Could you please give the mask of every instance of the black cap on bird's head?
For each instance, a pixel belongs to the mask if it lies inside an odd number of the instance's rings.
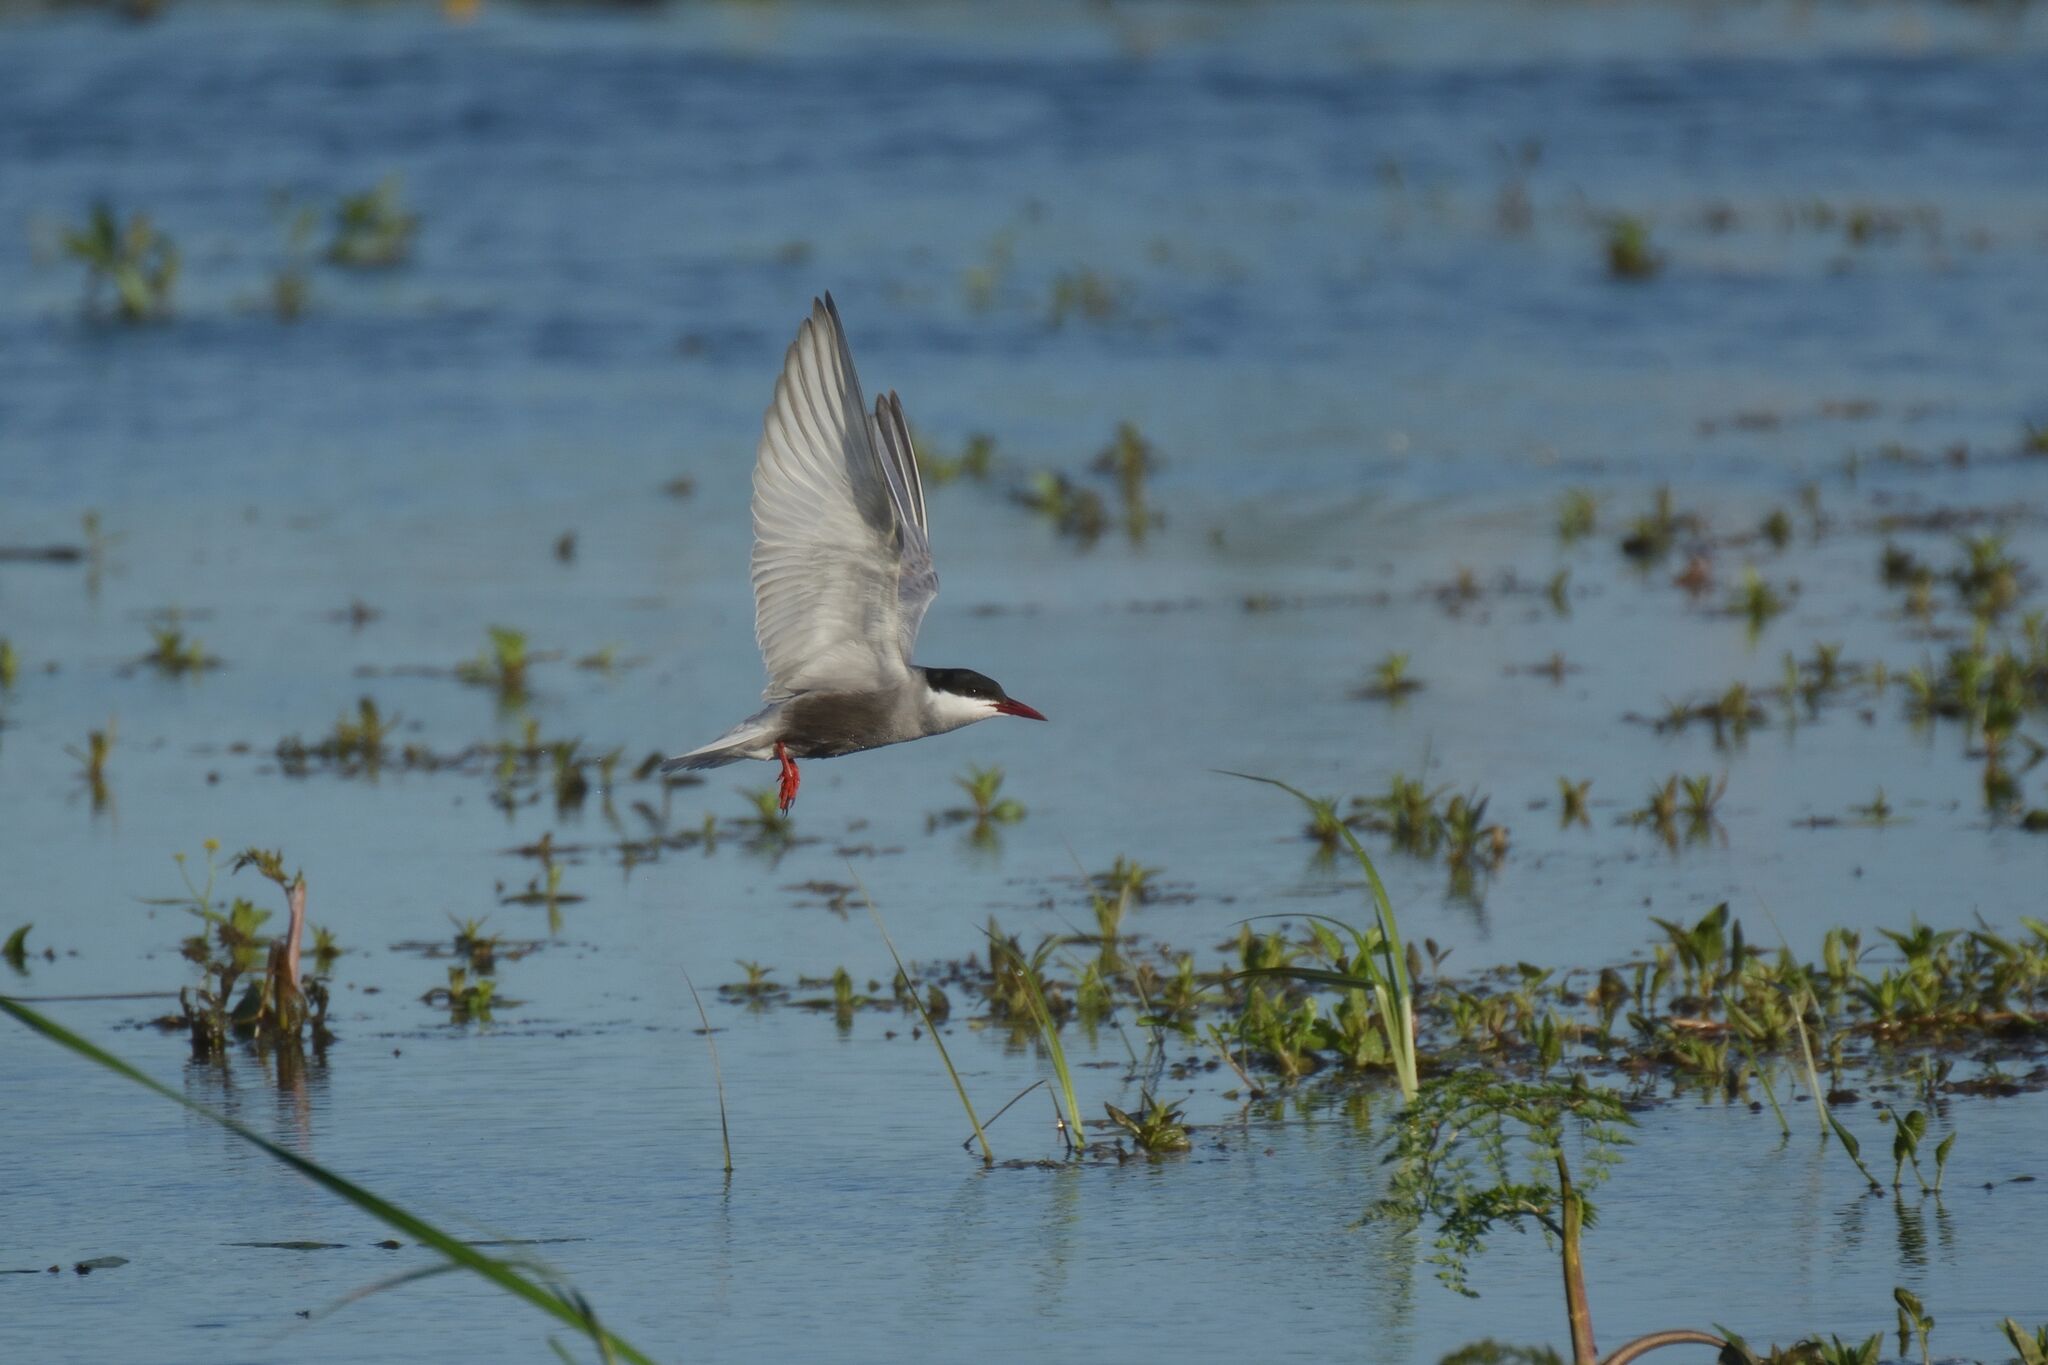
[[[970,669],[919,667],[927,683],[935,691],[990,702],[997,713],[1044,721],[1046,717],[1033,708],[1008,696],[999,683],[983,674]]]

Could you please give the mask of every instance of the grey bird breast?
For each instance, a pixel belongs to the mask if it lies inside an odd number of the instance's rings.
[[[781,706],[781,738],[793,757],[806,758],[833,757],[920,737],[922,733],[902,691],[869,692],[807,692],[792,697]]]

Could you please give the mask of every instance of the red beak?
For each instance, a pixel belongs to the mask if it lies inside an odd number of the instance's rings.
[[[1032,707],[1013,699],[1006,698],[996,704],[997,711],[1002,714],[1042,721],[1047,721],[1046,717]]]

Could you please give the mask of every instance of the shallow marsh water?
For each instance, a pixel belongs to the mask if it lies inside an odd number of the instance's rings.
[[[863,881],[914,960],[975,953],[988,913],[1029,940],[1087,917],[1074,865],[1157,864],[1168,891],[1129,927],[1212,959],[1248,914],[1359,911],[1356,884],[1315,865],[1291,804],[1210,769],[1274,773],[1320,794],[1377,794],[1396,770],[1488,794],[1512,851],[1473,896],[1448,895],[1442,864],[1382,857],[1407,932],[1454,948],[1448,968],[1620,963],[1716,901],[1810,956],[1826,926],[1998,925],[2039,910],[2043,839],[1987,817],[1960,728],[1910,725],[1899,688],[1788,723],[1777,705],[1739,747],[1636,723],[1837,640],[1853,663],[1937,660],[1968,621],[1947,599],[1923,627],[1876,574],[1887,538],[1947,566],[1955,531],[1879,529],[1884,515],[1984,508],[2022,562],[2048,563],[2044,465],[2016,453],[2048,372],[2048,48],[2039,11],[1700,7],[1022,11],[986,32],[923,10],[679,9],[633,18],[494,10],[463,28],[415,12],[189,6],[130,29],[80,15],[0,26],[0,216],[29,240],[0,254],[0,545],[74,541],[87,508],[114,538],[95,565],[0,564],[0,628],[24,662],[0,706],[0,818],[13,890],[0,932],[34,921],[23,996],[174,990],[187,982],[173,852],[279,845],[337,938],[335,1046],[294,1092],[250,1064],[188,1066],[182,1038],[133,1027],[162,1001],[47,1006],[114,1050],[386,1193],[482,1236],[533,1237],[619,1331],[663,1357],[1103,1354],[1430,1360],[1469,1339],[1561,1340],[1554,1261],[1535,1239],[1500,1237],[1463,1301],[1433,1283],[1417,1242],[1352,1222],[1378,1191],[1377,1152],[1331,1092],[1244,1110],[1211,1078],[1187,1082],[1197,1150],[1160,1164],[981,1171],[938,1061],[898,1015],[751,1011],[710,993],[750,958],[798,975],[887,979],[887,956],[859,904],[838,917],[804,883]],[[920,655],[983,669],[1051,716],[807,768],[794,846],[771,858],[737,834],[627,870],[606,850],[565,857],[563,924],[499,898],[536,874],[516,845],[616,842],[601,805],[495,807],[489,771],[282,774],[278,740],[321,737],[364,694],[436,751],[540,733],[626,754],[612,804],[629,832],[659,791],[622,773],[743,715],[759,685],[744,574],[748,461],[775,362],[813,290],[838,294],[870,391],[892,386],[940,448],[993,432],[996,475],[931,493],[943,584]],[[544,1351],[541,1322],[450,1276],[298,1320],[426,1257],[200,1123],[17,1032],[0,1043],[0,1271],[124,1255],[93,1276],[0,1275],[5,1359],[524,1358]],[[1959,1140],[1943,1202],[1874,1200],[1801,1112],[1785,1145],[1768,1114],[1683,1099],[1648,1111],[1587,1246],[1601,1335],[1722,1321],[1758,1341],[1887,1327],[1892,1285],[1913,1285],[1937,1315],[1936,1352],[1995,1357],[1997,1317],[2045,1318],[2042,1183],[1982,1185],[2042,1172],[2040,1096],[1948,1102]],[[410,265],[368,278],[316,268],[309,316],[285,327],[260,306],[283,249],[271,193],[328,200],[397,171],[424,224]],[[186,251],[174,322],[140,330],[85,324],[53,231],[99,194],[149,211]],[[1006,496],[1040,467],[1077,474],[1127,418],[1161,451],[1155,531],[1079,549]],[[1660,482],[1717,531],[1791,514],[1790,545],[1720,546],[1700,602],[1615,548]],[[489,913],[491,929],[547,945],[501,967],[494,1023],[457,1025],[420,1000],[447,964],[399,947]],[[1674,851],[1620,819],[1669,773],[1728,773],[1718,836]],[[1029,814],[989,851],[928,823],[968,762],[1000,764]],[[555,652],[515,712],[446,675],[496,622]],[[952,1045],[983,1112],[1045,1072],[1041,1059],[956,1021]],[[1639,286],[1605,278],[1600,214],[1643,215],[1668,266]],[[224,666],[187,680],[128,668],[171,607]],[[1133,1104],[1123,1040],[1069,1033],[1086,1104]],[[671,793],[675,829],[740,817],[765,768]],[[739,1172],[718,1172],[717,1106],[683,970],[718,1026]],[[1114,316],[1047,323],[1054,277],[1086,267],[1113,282]],[[1793,597],[1758,639],[1721,611],[1748,561]],[[108,804],[97,812],[66,747],[113,723]],[[1056,1154],[1035,1098],[995,1127],[1003,1157]],[[1350,695],[1393,650],[1427,686],[1397,707]],[[1602,498],[1598,534],[1561,547],[1556,500],[1575,485]],[[1591,827],[1558,829],[1557,778],[1592,779]],[[1903,820],[1869,829],[1850,815],[1882,785]],[[570,662],[609,646],[626,664],[608,674]],[[276,907],[249,874],[221,888]],[[1568,567],[1569,616],[1543,589]]]

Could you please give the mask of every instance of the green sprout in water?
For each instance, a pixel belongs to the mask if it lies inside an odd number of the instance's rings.
[[[1111,444],[1098,454],[1091,467],[1095,472],[1110,474],[1116,479],[1123,509],[1126,533],[1134,543],[1142,541],[1148,529],[1159,521],[1157,514],[1148,509],[1147,480],[1159,463],[1155,450],[1131,421],[1119,422]]]
[[[1089,267],[1080,267],[1060,272],[1052,282],[1047,316],[1052,327],[1059,328],[1072,318],[1098,323],[1107,322],[1120,314],[1127,305],[1131,291],[1128,284],[1105,275]]]
[[[1370,680],[1352,694],[1359,699],[1398,703],[1410,694],[1423,688],[1425,683],[1408,675],[1409,655],[1401,652],[1389,652],[1374,666]]]
[[[115,300],[115,316],[124,323],[137,324],[164,320],[170,316],[172,290],[179,271],[179,253],[173,241],[156,230],[147,215],[132,214],[124,225],[110,206],[103,202],[94,206],[84,227],[63,231],[64,251],[87,267],[85,308],[88,316],[98,316],[102,286],[111,285]]]
[[[220,660],[207,654],[200,640],[188,637],[175,623],[167,626],[150,626],[154,646],[136,661],[166,676],[177,677],[201,673],[219,666]]]
[[[80,764],[81,777],[88,787],[95,812],[103,809],[109,798],[106,776],[106,768],[115,738],[115,729],[111,721],[107,729],[89,731],[87,748],[83,751],[67,746],[65,751]]]
[[[0,948],[0,960],[4,960],[17,974],[25,975],[27,956],[26,939],[34,923],[22,925],[11,934]]]
[[[1652,278],[1661,271],[1665,263],[1664,256],[1651,246],[1649,225],[1643,220],[1629,215],[1615,215],[1606,221],[1605,253],[1609,275],[1614,279],[1626,281],[1640,281]]]
[[[1784,610],[1785,603],[1779,593],[1752,566],[1745,569],[1742,586],[1732,596],[1728,609],[1731,614],[1746,618],[1751,636],[1759,634],[1768,623]]]
[[[11,641],[5,637],[0,637],[0,690],[11,689],[14,685],[18,674],[19,662],[16,650]]]
[[[366,269],[390,268],[404,262],[410,253],[420,217],[404,208],[400,179],[392,175],[370,189],[342,198],[334,213],[334,233],[326,253],[330,263],[347,268]]]
[[[1598,504],[1593,494],[1583,489],[1569,489],[1560,498],[1557,520],[1557,533],[1560,539],[1569,544],[1592,534],[1596,529]]]
[[[977,432],[969,434],[960,453],[956,456],[939,455],[933,443],[921,434],[913,435],[913,452],[922,480],[935,487],[942,486],[964,476],[977,484],[985,481],[991,471],[996,447],[995,438],[985,433]]]
[[[1588,808],[1588,794],[1592,779],[1586,779],[1576,782],[1560,775],[1558,782],[1561,803],[1560,828],[1567,828],[1575,824],[1585,827],[1590,827]]]
[[[1148,1094],[1141,1092],[1141,1113],[1136,1117],[1110,1104],[1104,1106],[1109,1119],[1117,1128],[1128,1134],[1139,1149],[1153,1155],[1188,1151],[1191,1145],[1187,1130],[1183,1123],[1180,1108],[1154,1099]]]
[[[523,632],[495,625],[488,627],[490,647],[475,659],[458,664],[455,675],[466,684],[494,688],[504,702],[513,703],[524,699],[527,694],[527,673],[529,662],[526,637]]]

